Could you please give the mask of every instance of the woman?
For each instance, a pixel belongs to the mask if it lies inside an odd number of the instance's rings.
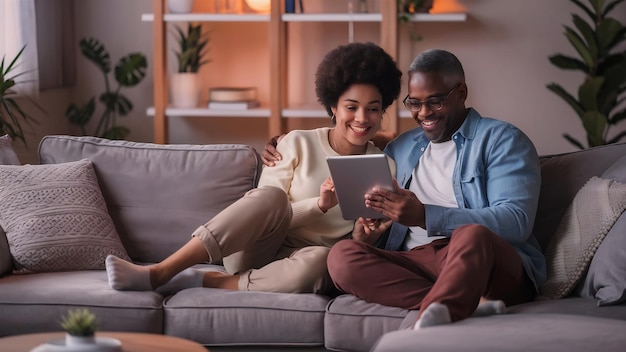
[[[380,128],[385,109],[399,96],[402,73],[391,57],[379,47],[371,43],[353,43],[338,47],[326,54],[316,71],[316,96],[330,116],[334,127],[292,131],[285,136],[277,148],[283,157],[273,168],[265,168],[259,180],[259,185],[194,232],[190,241],[162,262],[147,266],[136,265],[112,256],[107,257],[106,266],[110,287],[120,290],[153,290],[168,293],[191,287],[209,287],[242,290],[295,293],[325,293],[333,287],[327,271],[326,260],[330,247],[340,239],[347,238],[354,228],[359,234],[384,231],[389,224],[376,222],[371,229],[360,222],[355,223],[342,219],[325,159],[328,155],[342,155],[382,153],[369,141]],[[190,268],[193,264],[206,263],[223,263],[227,272],[205,272]]]

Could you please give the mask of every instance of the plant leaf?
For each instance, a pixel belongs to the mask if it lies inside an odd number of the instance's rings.
[[[599,112],[597,111],[586,111],[581,117],[585,131],[586,131],[588,140],[591,147],[596,146],[602,145],[606,144],[603,137],[607,123],[607,117]]]
[[[596,37],[594,32],[590,25],[579,16],[575,14],[571,17],[573,17],[573,21],[576,27],[584,39],[587,44],[587,47],[589,51],[590,56],[594,58],[598,56],[598,42],[596,41]]]
[[[586,45],[582,39],[574,30],[567,26],[564,26],[566,30],[565,31],[565,35],[568,40],[574,47],[581,57],[587,66],[591,68],[594,67],[594,60],[591,54],[589,49]]]
[[[563,134],[562,136],[568,141],[572,144],[580,149],[585,149],[583,145],[577,140],[572,137],[568,134]]]
[[[109,73],[111,69],[111,66],[109,54],[103,44],[100,43],[97,39],[93,38],[84,38],[80,41],[79,45],[81,52],[84,56],[95,64],[105,75]]]
[[[603,56],[608,54],[613,47],[621,42],[624,38],[623,33],[623,28],[622,24],[618,21],[612,18],[606,18],[601,20],[597,27],[596,32],[596,36],[598,39],[598,45],[599,51]],[[620,33],[621,35],[621,41],[620,38]]]
[[[580,116],[585,112],[581,105],[573,96],[563,89],[560,85],[555,83],[550,83],[552,84],[547,85],[547,88],[555,93],[568,103],[575,111],[578,116]]]
[[[586,79],[584,83],[579,87],[578,95],[579,101],[583,109],[587,111],[592,110],[598,110],[598,99],[599,93],[604,82],[604,77],[595,77]]]
[[[79,107],[75,104],[71,104],[66,111],[65,115],[71,123],[82,127],[86,126],[91,119],[95,110],[95,97],[92,97],[83,107]]]
[[[121,94],[117,93],[104,93],[100,95],[100,101],[105,105],[107,109],[113,112],[117,113],[121,115],[126,115],[132,110],[133,106],[129,99]]]
[[[147,63],[146,57],[140,53],[133,53],[121,58],[115,68],[115,78],[118,83],[123,86],[128,87],[134,86],[141,82],[146,75]]]
[[[590,68],[583,62],[575,58],[574,58],[559,54],[548,57],[551,63],[559,68],[569,70],[580,70],[587,74],[590,74]]]
[[[591,21],[595,23],[595,19],[596,20],[594,12],[580,1],[578,0],[570,0],[575,4],[587,14],[591,20]],[[596,0],[592,0],[594,1]]]

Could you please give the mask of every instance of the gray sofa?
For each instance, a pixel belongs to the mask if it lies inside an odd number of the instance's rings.
[[[599,276],[609,259],[599,260],[599,254],[616,261],[617,291],[624,288],[626,268],[626,215],[622,215],[597,250],[588,274],[584,272],[574,291],[561,299],[541,300],[509,308],[510,314],[492,317],[472,318],[443,327],[435,327],[418,332],[409,330],[416,318],[416,312],[368,303],[349,295],[331,297],[309,294],[288,294],[232,291],[206,288],[188,289],[166,297],[154,292],[121,292],[109,288],[104,267],[87,270],[17,272],[5,231],[0,230],[0,336],[59,330],[59,317],[73,307],[87,307],[97,315],[101,330],[143,332],[172,335],[194,340],[216,351],[222,349],[286,350],[395,351],[418,350],[450,350],[453,346],[467,350],[474,346],[476,350],[536,350],[549,345],[552,349],[583,350],[590,344],[606,351],[626,341],[617,331],[626,331],[626,305],[620,301],[598,307]],[[245,145],[163,145],[106,140],[92,137],[46,136],[39,145],[40,166],[55,165],[87,159],[91,161],[107,209],[123,247],[132,260],[142,263],[159,261],[186,242],[195,228],[256,185],[261,168],[259,156],[253,148]],[[618,144],[565,154],[542,157],[542,188],[536,231],[543,246],[547,246],[565,211],[580,188],[593,176],[621,175],[621,183],[626,181],[626,144]],[[0,139],[0,163],[16,163],[6,139]],[[0,200],[0,225],[7,222],[3,214],[10,206]]]

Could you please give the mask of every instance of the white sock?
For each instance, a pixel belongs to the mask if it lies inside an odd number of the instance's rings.
[[[196,270],[192,268],[187,268],[176,275],[169,281],[165,284],[157,288],[156,291],[160,293],[165,295],[172,294],[187,288],[198,287],[202,287],[203,283],[204,271]]]
[[[116,290],[144,291],[153,290],[152,286],[150,282],[150,272],[148,267],[134,264],[112,255],[108,255],[105,260],[105,264],[110,287]]]
[[[482,316],[486,316],[500,314],[506,314],[506,307],[505,303],[501,300],[491,300],[479,304],[472,316],[477,317]]]
[[[412,329],[417,330],[427,327],[451,323],[451,320],[448,308],[447,306],[439,303],[431,303],[422,313]]]

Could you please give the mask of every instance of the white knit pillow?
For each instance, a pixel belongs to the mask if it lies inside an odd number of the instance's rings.
[[[104,259],[109,253],[130,260],[120,240],[106,206],[91,161],[84,159],[80,161],[46,165],[0,166],[0,226],[5,230],[14,264],[14,269],[35,272],[77,270],[104,269]]]
[[[612,180],[592,177],[577,193],[574,199],[563,217],[555,234],[545,250],[548,274],[548,280],[542,285],[540,298],[549,299],[562,298],[570,294],[581,279],[596,251],[611,228],[626,208],[626,184]]]

